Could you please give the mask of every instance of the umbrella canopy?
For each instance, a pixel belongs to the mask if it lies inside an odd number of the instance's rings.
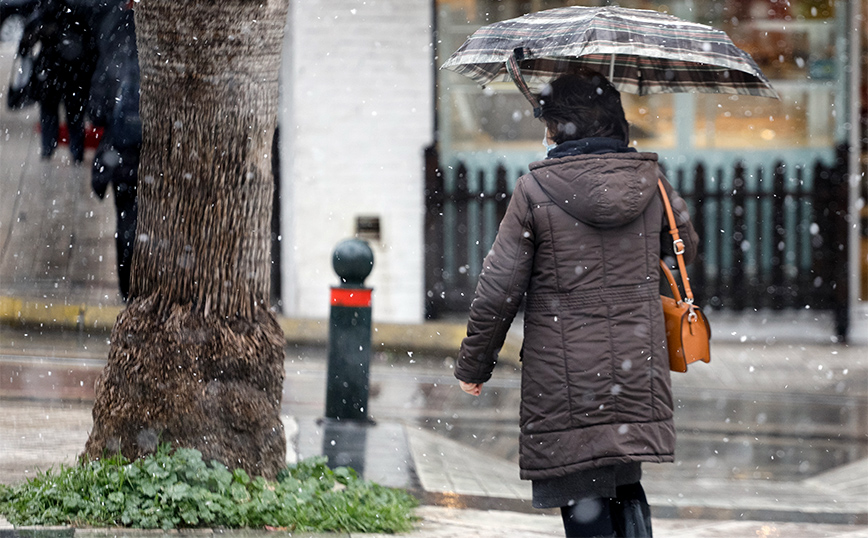
[[[478,29],[441,67],[470,77],[482,85],[496,81],[513,79],[536,108],[535,95],[558,76],[586,68],[601,72],[620,91],[641,95],[661,93],[691,92],[739,94],[779,98],[750,55],[738,48],[724,32],[706,25],[686,21],[673,16],[653,11],[613,7],[587,7],[574,6],[547,10],[492,24]]]

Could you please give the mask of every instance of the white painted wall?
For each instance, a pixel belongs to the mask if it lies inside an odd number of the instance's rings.
[[[432,0],[294,0],[291,4],[283,59],[281,128],[283,247],[283,290],[284,314],[291,317],[326,318],[329,310],[329,287],[339,283],[330,263],[335,244],[354,235],[357,215],[378,215],[381,221],[381,241],[371,245],[375,255],[374,269],[366,284],[374,288],[373,320],[387,322],[420,322],[424,315],[424,148],[433,141]]]

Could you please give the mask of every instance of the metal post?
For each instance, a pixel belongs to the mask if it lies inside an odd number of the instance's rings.
[[[325,417],[340,420],[368,421],[367,413],[369,389],[369,367],[371,352],[371,288],[364,287],[364,280],[371,272],[373,265],[373,253],[368,244],[359,239],[349,239],[337,244],[333,254],[333,268],[342,281],[340,286],[331,288],[331,295],[326,404]]]

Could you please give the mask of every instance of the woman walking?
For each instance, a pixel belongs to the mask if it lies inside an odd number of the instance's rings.
[[[656,154],[637,152],[629,146],[628,126],[618,92],[601,74],[588,71],[557,78],[540,96],[548,158],[530,165],[530,173],[519,178],[490,254],[484,261],[454,373],[464,391],[477,396],[491,375],[507,332],[522,302],[525,306],[520,423],[520,477],[532,481],[533,505],[538,508],[560,507],[567,536],[651,536],[650,510],[641,483],[641,462],[673,462],[675,435],[665,330],[660,300],[658,259],[674,253],[657,184],[660,177],[671,199],[688,264],[695,255],[698,238],[690,222],[687,207],[659,171]]]

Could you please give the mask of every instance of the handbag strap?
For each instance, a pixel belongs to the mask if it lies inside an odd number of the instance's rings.
[[[673,297],[677,303],[682,303],[682,298],[678,286],[671,271],[667,265],[666,265],[661,259],[659,263],[662,271],[668,282]]]
[[[669,225],[669,232],[672,236],[673,240],[673,245],[685,293],[684,301],[692,306],[694,302],[694,297],[689,283],[689,279],[686,268],[683,256],[684,250],[684,242],[680,237],[669,198],[662,181],[658,178],[658,185],[663,201]],[[660,264],[664,269],[675,299],[681,303],[681,297],[677,290],[677,286],[671,273],[661,259]]]

